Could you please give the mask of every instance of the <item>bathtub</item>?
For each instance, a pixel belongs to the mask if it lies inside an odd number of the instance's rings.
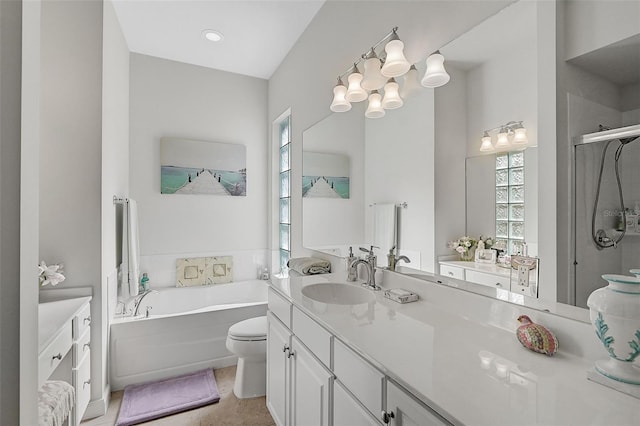
[[[228,328],[238,321],[267,314],[267,285],[265,281],[253,280],[207,286],[159,289],[158,293],[150,293],[142,301],[139,312],[144,313],[148,305],[151,309],[149,317],[127,317],[114,319],[110,327],[110,383],[112,390],[119,390],[128,385],[164,378],[208,368],[220,368],[236,364],[237,358],[228,351],[225,344]]]

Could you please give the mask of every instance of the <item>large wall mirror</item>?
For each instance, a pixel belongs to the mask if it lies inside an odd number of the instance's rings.
[[[529,255],[561,252],[573,244],[567,229],[559,229],[550,239],[541,237],[552,228],[540,220],[549,200],[566,195],[566,205],[559,201],[558,209],[570,209],[570,176],[575,165],[570,155],[558,155],[556,165],[556,150],[570,152],[571,138],[597,129],[598,119],[604,109],[591,103],[600,101],[611,107],[609,92],[618,92],[618,118],[610,127],[640,123],[640,73],[638,55],[638,24],[603,32],[605,36],[595,38],[593,29],[616,19],[614,15],[634,6],[624,4],[618,12],[593,13],[606,2],[566,2],[565,21],[556,27],[565,33],[557,39],[576,45],[566,49],[566,62],[559,58],[558,69],[565,69],[568,79],[555,81],[555,69],[543,76],[540,71],[550,68],[539,60],[545,53],[555,57],[555,37],[545,37],[546,30],[554,26],[544,2],[519,1],[509,6],[441,48],[451,80],[447,85],[435,90],[424,89],[418,95],[405,100],[405,106],[377,120],[364,119],[356,108],[345,114],[333,114],[316,125],[321,127],[339,119],[358,127],[361,139],[349,141],[359,148],[350,154],[351,194],[349,201],[355,209],[348,216],[337,207],[325,213],[309,199],[303,201],[303,245],[308,248],[334,246],[334,254],[346,256],[345,246],[369,243],[372,230],[371,206],[377,203],[408,203],[398,214],[397,242],[400,254],[406,254],[412,261],[409,267],[438,274],[440,259],[456,253],[447,248],[447,242],[464,235],[502,237],[526,241]],[[584,307],[575,297],[575,279],[555,280],[557,272],[573,270],[573,259],[559,258],[558,265],[541,262],[540,297],[545,301],[566,303]],[[496,163],[499,156],[520,155],[524,162],[521,206],[500,206],[496,199],[500,185]],[[481,139],[487,130],[495,143],[497,127],[512,121],[521,122],[527,131],[528,144],[509,150],[480,151]],[[556,123],[569,134],[565,140],[540,140],[549,125],[542,117],[546,111],[556,111],[556,96],[567,98],[568,122]],[[609,61],[620,69],[631,69],[635,80],[620,82],[604,82],[603,75],[617,76],[612,70],[602,72],[602,63]],[[316,131],[314,126],[303,133],[303,150],[320,151],[311,135]],[[544,185],[547,171],[553,168],[559,171],[557,189]],[[524,227],[513,226],[519,234],[510,235],[510,218],[524,221]],[[597,170],[580,169],[591,182]],[[636,173],[627,184],[640,187]],[[593,281],[599,281],[599,272],[588,271]],[[309,237],[319,234],[332,240],[314,240]],[[623,42],[627,49],[606,48]],[[508,223],[506,229],[499,226],[502,219]],[[326,150],[341,154],[343,148]],[[599,99],[607,87],[605,100]],[[630,56],[629,44],[636,53]],[[587,127],[584,114],[590,115]],[[553,94],[542,99],[541,93]],[[571,222],[562,227],[574,228]]]

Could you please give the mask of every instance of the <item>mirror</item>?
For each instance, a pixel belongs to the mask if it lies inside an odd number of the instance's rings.
[[[540,300],[576,304],[567,295],[576,281],[569,274],[573,267],[568,253],[573,243],[569,235],[570,223],[557,223],[557,234],[545,240],[541,236],[551,228],[537,221],[544,206],[543,197],[558,199],[557,210],[570,212],[571,138],[597,129],[599,109],[592,108],[592,101],[612,105],[609,92],[616,91],[628,94],[619,102],[620,125],[640,123],[639,86],[638,25],[611,25],[616,15],[631,16],[632,5],[618,5],[605,15],[592,11],[603,6],[604,2],[567,2],[564,22],[557,26],[566,37],[557,37],[568,45],[558,47],[571,62],[557,61],[559,81],[538,75],[544,66],[537,61],[547,53],[555,54],[555,48],[538,28],[550,28],[543,2],[520,1],[513,4],[441,48],[452,81],[434,91],[423,89],[417,97],[406,99],[404,108],[388,112],[385,117],[377,120],[363,119],[361,111],[355,110],[342,114],[333,114],[326,120],[347,116],[363,127],[363,189],[365,197],[358,210],[359,220],[366,223],[358,235],[347,234],[347,239],[336,238],[332,243],[348,245],[365,236],[370,223],[369,204],[377,202],[407,202],[407,207],[399,212],[398,244],[401,252],[408,249],[412,268],[437,273],[439,261],[444,256],[457,257],[455,252],[447,248],[446,243],[465,235],[496,236],[495,219],[495,179],[477,179],[472,177],[475,162],[495,163],[495,153],[481,156],[480,141],[484,131],[511,121],[523,121],[530,145],[525,151],[526,160],[541,164],[526,170],[525,183],[538,184],[537,188],[525,189],[525,238],[529,254],[558,253],[558,269],[542,261],[539,266],[540,271],[550,268],[539,283]],[[539,99],[539,94],[556,85],[558,95],[558,134],[568,134],[567,140],[554,140],[556,132],[548,133],[541,120],[546,110],[555,110],[556,97]],[[545,169],[556,165],[546,164],[539,145],[557,143],[553,159],[564,166],[558,167],[557,188],[545,187]],[[628,71],[636,80],[614,83],[602,82],[602,75],[621,76],[610,68],[604,72],[589,64],[608,62],[616,69]],[[405,148],[405,137],[409,134],[422,136],[421,150]],[[405,131],[410,115],[423,126],[420,130]],[[372,196],[382,182],[390,188],[384,195]],[[304,247],[311,247],[306,240],[307,223],[302,234]],[[420,174],[423,170],[431,170],[432,180]],[[399,163],[414,172],[403,175]],[[306,222],[308,204],[305,200],[303,218]],[[307,131],[303,136],[304,149],[307,150]],[[620,49],[619,43],[632,46]],[[387,146],[376,143],[387,140]],[[405,114],[401,123],[397,116]],[[486,295],[485,287],[478,290]]]

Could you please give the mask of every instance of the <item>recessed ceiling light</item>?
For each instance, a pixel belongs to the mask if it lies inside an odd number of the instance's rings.
[[[217,42],[223,40],[224,37],[222,33],[218,31],[209,29],[207,29],[202,32],[202,34],[206,39],[210,41]]]

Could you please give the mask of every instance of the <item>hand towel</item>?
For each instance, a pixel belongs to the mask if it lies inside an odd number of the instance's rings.
[[[378,259],[378,265],[382,266],[386,266],[387,260],[386,256],[391,248],[397,246],[396,240],[397,230],[397,206],[394,204],[375,204],[373,214],[373,245],[379,248],[380,255]]]
[[[137,202],[129,198],[123,207],[123,218],[122,222],[123,226],[122,239],[122,263],[121,270],[122,274],[121,289],[121,297],[126,300],[130,298],[138,295],[140,268],[139,270],[140,256],[138,230]]]
[[[310,275],[327,273],[331,273],[331,263],[328,261],[322,259],[310,257],[304,257],[300,258],[293,258],[288,261],[287,266],[291,269],[301,274],[306,275]]]

